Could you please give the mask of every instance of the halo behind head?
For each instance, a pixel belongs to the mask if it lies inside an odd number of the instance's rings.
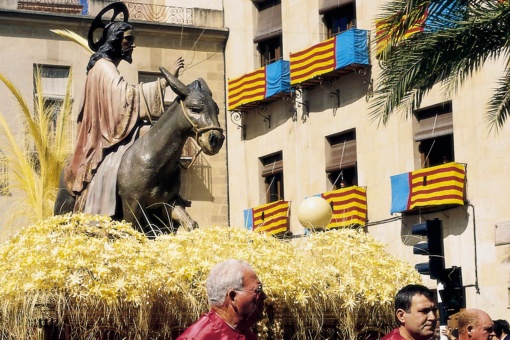
[[[88,44],[91,49],[95,52],[97,52],[101,46],[105,43],[107,35],[108,28],[115,20],[118,15],[121,14],[123,15],[123,21],[127,23],[129,18],[129,13],[126,5],[122,2],[116,2],[111,4],[110,4],[101,10],[97,15],[93,21],[89,29],[88,36]],[[100,38],[98,41],[94,41],[94,31],[101,29],[102,33]],[[114,12],[110,20],[103,20],[103,15],[112,10]]]

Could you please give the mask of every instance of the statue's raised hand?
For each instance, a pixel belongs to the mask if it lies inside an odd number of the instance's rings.
[[[174,76],[177,78],[179,75],[180,70],[184,68],[184,60],[182,57],[178,57],[180,58],[177,58],[174,64],[169,68],[169,72]]]

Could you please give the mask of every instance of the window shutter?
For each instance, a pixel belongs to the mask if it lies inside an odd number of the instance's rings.
[[[65,97],[67,85],[69,74],[69,67],[64,67],[50,66],[44,65],[41,69],[41,75],[42,95],[47,98],[61,98]]]
[[[279,173],[283,172],[283,160],[276,160],[276,161],[266,164],[263,165],[262,173],[262,177],[265,177],[273,175],[277,173]]]
[[[356,157],[356,140],[354,139],[331,145],[326,155],[326,172],[330,172],[354,166],[356,165],[357,158]]]
[[[319,14],[323,14],[329,11],[348,4],[355,3],[355,0],[320,0],[319,5]]]
[[[438,137],[454,133],[453,132],[453,124],[452,113],[437,114],[431,117],[424,118],[419,121],[419,128],[415,135],[415,141],[421,141],[427,139]]]
[[[259,42],[282,34],[282,29],[281,2],[275,5],[264,9],[258,12],[258,25],[256,35],[255,33],[254,43],[259,43]]]

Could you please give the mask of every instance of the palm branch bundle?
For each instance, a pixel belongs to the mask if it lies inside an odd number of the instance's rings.
[[[113,221],[105,216],[76,214],[51,217],[21,230],[19,234],[0,247],[0,334],[5,338],[27,339],[37,335],[39,324],[50,324],[57,330],[65,330],[75,339],[93,338],[108,331],[127,339],[170,339],[208,310],[205,281],[212,265],[229,258],[242,259],[251,264],[263,283],[268,297],[266,301],[266,318],[258,324],[259,339],[308,338],[328,325],[333,325],[344,338],[355,339],[357,335],[367,329],[384,329],[393,323],[393,298],[397,290],[406,284],[420,282],[420,276],[410,265],[386,253],[383,245],[361,231],[346,229],[318,233],[294,242],[283,242],[275,238],[243,229],[214,226],[160,237],[150,240],[125,223]]]

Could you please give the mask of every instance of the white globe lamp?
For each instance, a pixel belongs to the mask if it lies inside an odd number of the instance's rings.
[[[316,196],[312,196],[305,199],[300,205],[298,211],[298,219],[303,227],[313,231],[316,230],[326,228],[330,222],[332,217],[332,209],[330,205],[324,198]]]

